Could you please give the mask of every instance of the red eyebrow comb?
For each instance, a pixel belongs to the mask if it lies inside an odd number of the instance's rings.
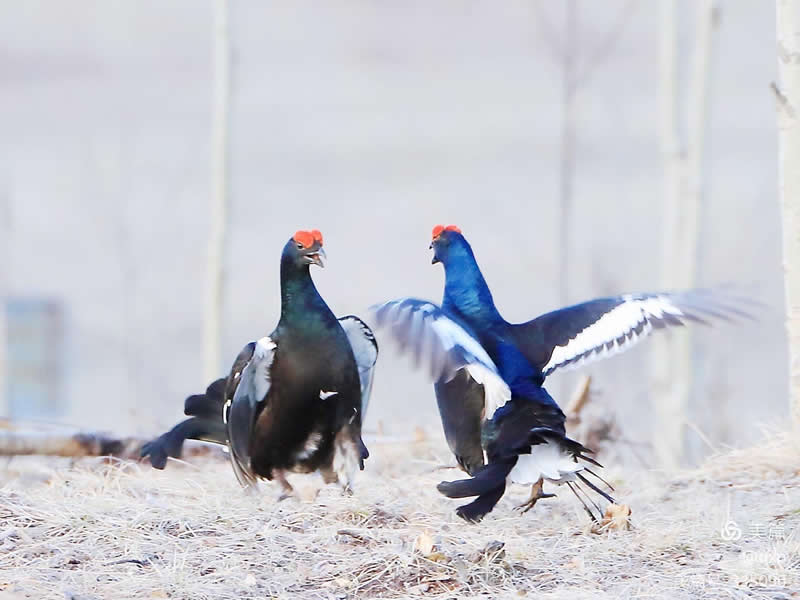
[[[455,225],[446,225],[448,226],[440,225],[436,225],[433,229],[432,234],[432,238],[435,239],[445,231],[453,231],[459,233],[462,231]]]
[[[294,234],[293,239],[296,242],[300,244],[305,248],[310,248],[317,240],[322,246],[322,235],[318,230],[308,231],[299,230]]]

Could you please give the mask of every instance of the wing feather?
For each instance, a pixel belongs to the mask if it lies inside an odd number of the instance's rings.
[[[431,302],[412,298],[403,298],[372,307],[378,325],[385,328],[398,343],[401,352],[410,352],[415,363],[424,365],[434,381],[441,384],[451,381],[462,368],[479,384],[484,386],[485,419],[490,419],[496,410],[510,400],[511,392],[491,358],[475,336],[462,323]]]
[[[276,344],[268,337],[264,337],[253,343],[248,344],[237,359],[229,379],[234,389],[223,410],[223,417],[227,430],[229,452],[233,468],[238,481],[245,488],[255,487],[257,481],[250,464],[250,444],[252,430],[259,407],[265,400],[270,388],[270,368],[274,359]],[[238,368],[245,353],[250,353],[250,357],[240,371]]]
[[[378,345],[371,329],[359,318],[353,315],[348,315],[338,319],[347,336],[354,354],[359,374],[361,389],[361,415],[362,423],[365,416],[371,394],[374,376],[374,371],[378,356]]]
[[[714,321],[730,321],[739,317],[750,318],[749,314],[738,306],[743,299],[707,291],[699,291],[679,293],[629,294],[615,297],[601,298],[548,313],[528,322],[512,326],[513,333],[522,351],[547,376],[557,370],[568,370],[629,350],[656,329],[681,326],[691,322],[707,325]]]

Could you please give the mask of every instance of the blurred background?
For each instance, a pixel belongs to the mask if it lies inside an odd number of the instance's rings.
[[[272,330],[279,315],[278,260],[283,244],[299,228],[323,231],[329,265],[313,273],[320,291],[337,314],[367,314],[369,304],[404,295],[441,299],[443,270],[430,264],[429,238],[433,224],[457,223],[470,241],[503,315],[522,321],[566,304],[622,292],[736,283],[764,303],[757,322],[657,335],[627,354],[548,381],[548,390],[565,403],[580,373],[593,375],[594,405],[614,418],[637,460],[656,467],[665,459],[656,448],[667,435],[672,460],[691,464],[715,448],[751,443],[788,418],[786,344],[784,331],[775,102],[768,85],[776,78],[774,3],[745,0],[657,3],[640,0],[575,0],[351,2],[44,1],[1,1],[0,9],[0,297],[4,298],[0,415],[145,436],[158,434],[181,418],[184,397],[205,387],[204,328],[212,225],[225,228],[217,371],[222,376],[243,344]],[[365,429],[403,437],[418,428],[442,438],[432,386],[385,340]],[[657,382],[665,377],[686,381],[686,391],[671,392]],[[215,202],[228,206],[222,222],[213,222]]]

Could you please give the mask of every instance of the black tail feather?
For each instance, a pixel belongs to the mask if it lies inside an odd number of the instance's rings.
[[[209,385],[205,393],[192,395],[186,398],[184,405],[184,413],[188,416],[194,416],[212,420],[217,419],[222,420],[222,410],[224,403],[224,391],[226,378],[220,378]]]
[[[184,405],[184,414],[187,416],[193,416],[210,419],[215,418],[222,419],[222,409],[223,403],[218,403],[204,394],[196,394],[186,398]]]
[[[516,463],[516,458],[512,461],[495,462],[486,465],[477,471],[474,477],[450,482],[441,482],[437,487],[438,491],[449,498],[459,498],[479,496],[493,492],[501,485],[504,489],[506,478]]]
[[[575,458],[582,460],[600,468],[604,466],[594,459],[582,453],[578,453],[580,454],[575,454]],[[593,452],[590,449],[589,452]]]
[[[505,491],[506,483],[504,478],[499,487],[479,496],[473,501],[460,507],[456,511],[457,515],[466,521],[475,523],[480,521],[487,514],[491,511],[503,495]]]
[[[364,471],[364,461],[369,458],[370,455],[368,449],[365,444],[363,440],[359,436],[359,466],[360,470]]]
[[[592,521],[596,522],[603,517],[602,503],[592,492],[614,504],[612,496],[587,479],[586,475],[592,476],[607,486],[613,492],[613,487],[587,466],[591,465],[602,468],[601,464],[590,456],[593,451],[565,435],[563,431],[541,426],[530,428],[520,421],[509,420],[499,423],[500,430],[494,431],[486,447],[489,463],[474,474],[472,478],[440,483],[436,488],[444,495],[451,498],[477,497],[470,503],[458,508],[458,515],[468,521],[479,521],[492,510],[504,493],[508,476],[522,455],[530,454],[536,447],[545,444],[554,444],[577,463],[587,463],[586,467],[581,465],[586,474],[579,470],[570,481],[564,481],[579,501]]]
[[[530,443],[535,445],[549,441],[555,442],[560,446],[568,451],[577,459],[582,460],[603,469],[603,465],[598,462],[586,454],[594,454],[595,452],[576,441],[571,439],[560,433],[546,428],[535,428],[530,430]]]
[[[576,473],[577,477],[587,486],[594,491],[599,494],[612,504],[615,503],[614,499],[608,494],[604,491],[599,488],[590,481],[580,473]]]
[[[599,475],[593,471],[585,467],[584,470],[596,478],[608,487],[611,492],[615,491],[615,488],[603,478]]]
[[[603,512],[599,505],[591,495],[577,482],[572,482],[577,491],[581,492],[584,496],[594,508],[597,512],[597,515],[602,519]]]
[[[584,509],[587,513],[592,521],[596,523],[597,519],[581,496],[577,493],[576,488],[572,482],[566,482],[566,484],[573,493],[578,499],[581,503]]]
[[[164,469],[168,458],[180,458],[184,442],[188,439],[193,439],[207,441],[222,444],[226,443],[225,429],[221,419],[217,421],[195,417],[191,417],[179,423],[167,432],[142,446],[140,456],[149,458],[153,467],[160,470]]]
[[[590,481],[581,473],[575,473],[579,481],[567,482],[567,485],[579,500],[587,513],[595,523],[598,519],[602,520],[604,513],[599,505],[586,489],[581,486],[581,483],[591,490],[597,493],[610,503],[614,504],[615,500],[608,494],[599,488]],[[592,505],[597,512],[595,516],[586,500]]]
[[[227,382],[227,376],[218,379],[213,382],[208,386],[205,394],[211,398],[217,399],[220,402],[224,402],[224,395],[225,389]]]

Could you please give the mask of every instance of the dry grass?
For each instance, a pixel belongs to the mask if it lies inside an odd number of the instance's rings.
[[[586,516],[566,489],[521,518],[511,507],[525,498],[526,490],[513,488],[481,525],[466,525],[454,516],[455,503],[434,491],[437,481],[458,476],[455,470],[436,469],[450,460],[444,447],[424,441],[407,444],[372,441],[372,457],[353,497],[342,497],[336,489],[326,486],[314,501],[290,500],[276,503],[277,490],[266,483],[260,496],[245,496],[237,486],[227,463],[211,456],[187,466],[174,462],[162,473],[141,464],[84,459],[72,464],[64,460],[14,459],[0,475],[0,598],[186,598],[518,598],[780,598],[797,597],[800,586],[800,447],[783,435],[763,447],[713,458],[701,470],[669,475],[645,471],[610,471],[619,499],[632,507],[633,530],[590,533]],[[315,478],[294,478],[306,496],[314,495]]]

